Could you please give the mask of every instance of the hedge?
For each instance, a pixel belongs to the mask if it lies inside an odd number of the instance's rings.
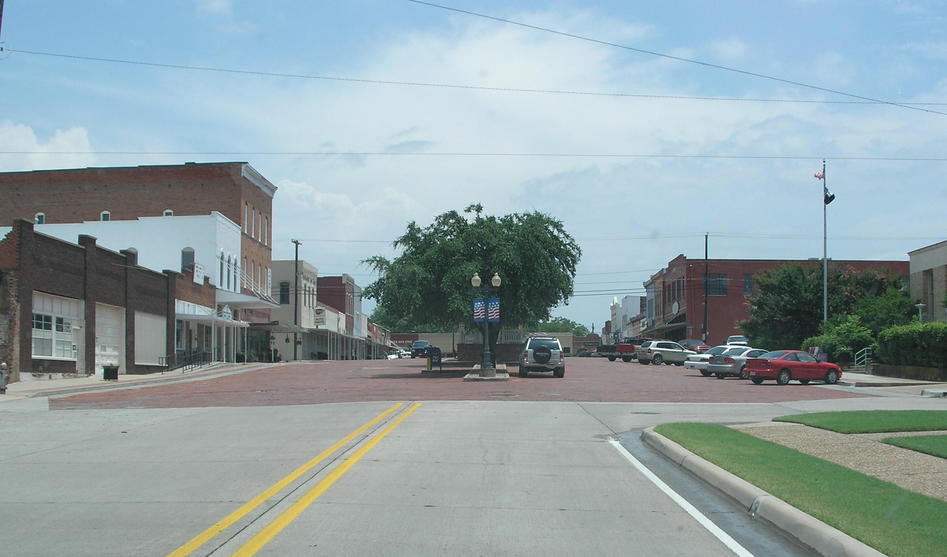
[[[880,332],[877,342],[878,351],[877,355],[880,361],[890,364],[935,367],[947,370],[947,323],[934,322],[922,324],[915,323],[887,328]]]

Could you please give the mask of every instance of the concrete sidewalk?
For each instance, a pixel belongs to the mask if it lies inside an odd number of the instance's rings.
[[[186,371],[182,368],[165,372],[144,375],[120,374],[116,381],[106,381],[95,375],[71,378],[33,379],[7,384],[6,395],[0,395],[0,401],[56,395],[140,387],[160,384],[207,379],[282,365],[286,363],[267,363],[263,362],[235,363],[218,362]]]
[[[893,387],[914,386],[945,385],[945,383],[902,378],[887,377],[843,370],[839,384],[842,384],[857,387]]]

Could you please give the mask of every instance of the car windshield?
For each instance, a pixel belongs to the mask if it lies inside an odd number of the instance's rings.
[[[778,359],[785,355],[789,351],[785,350],[780,350],[778,351],[773,351],[762,354],[757,358],[764,359]]]
[[[430,346],[430,342],[428,341],[417,341],[413,343],[412,348],[424,348]]]
[[[737,355],[741,355],[749,350],[748,348],[732,348],[728,350],[727,350],[722,354],[725,355],[731,355],[729,356]]]
[[[705,354],[713,355],[717,355],[721,354],[730,348],[730,347],[723,345],[719,346],[716,346],[706,351]]]

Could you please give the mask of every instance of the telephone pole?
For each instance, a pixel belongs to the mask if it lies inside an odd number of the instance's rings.
[[[295,246],[294,267],[294,324],[298,329],[299,321],[299,247],[301,242],[293,238],[292,242]],[[297,332],[294,331],[293,336],[293,346],[294,344],[293,357],[294,361],[298,359],[298,347]]]

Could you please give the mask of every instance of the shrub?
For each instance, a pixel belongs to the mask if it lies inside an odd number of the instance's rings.
[[[830,360],[836,363],[851,362],[858,351],[872,344],[873,340],[871,332],[868,328],[862,325],[860,317],[856,315],[848,315],[836,320],[832,323],[827,324],[824,328],[824,334],[803,340],[802,350],[807,350],[813,346],[819,346],[829,354]]]
[[[882,362],[897,365],[910,365],[942,368],[947,370],[947,323],[936,323],[914,324],[891,327],[880,332],[878,339],[878,357]]]

